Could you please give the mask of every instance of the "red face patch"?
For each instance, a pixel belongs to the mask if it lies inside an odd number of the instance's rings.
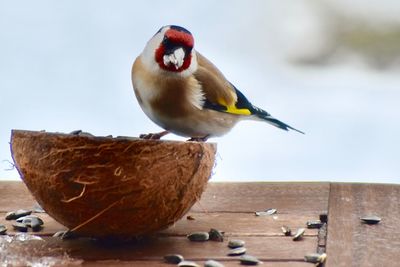
[[[165,34],[165,35],[171,42],[183,44],[185,46],[189,47],[193,47],[194,45],[194,40],[192,35],[188,33],[180,31],[173,29],[169,29]]]
[[[194,43],[193,37],[190,33],[179,31],[175,29],[171,28],[165,34],[166,39],[167,39],[169,44],[172,44],[178,47],[180,46],[186,48],[184,53],[186,53],[183,64],[180,68],[176,69],[174,65],[167,65],[169,66],[164,65],[163,57],[167,52],[166,44],[163,41],[155,52],[155,59],[156,61],[162,69],[173,72],[180,72],[187,69],[191,63],[191,54],[190,52],[193,47]]]

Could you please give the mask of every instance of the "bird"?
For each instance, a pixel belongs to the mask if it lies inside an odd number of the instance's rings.
[[[188,141],[204,142],[213,137],[219,137],[227,133],[241,120],[261,120],[286,131],[293,130],[303,134],[304,133],[273,117],[266,111],[252,104],[223,74],[214,64],[194,48],[194,38],[191,32],[183,27],[175,25],[167,25],[160,28],[147,43],[143,51],[134,61],[131,74],[133,88],[138,102],[144,113],[155,123],[165,130],[158,133],[143,134],[139,137],[146,139],[159,139],[170,133],[189,138]]]

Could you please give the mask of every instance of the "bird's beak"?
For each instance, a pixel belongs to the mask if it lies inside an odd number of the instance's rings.
[[[183,48],[179,48],[175,50],[174,49],[173,53],[166,55],[164,55],[163,60],[165,66],[174,65],[175,69],[179,69],[183,65],[185,56],[185,52],[184,52]]]

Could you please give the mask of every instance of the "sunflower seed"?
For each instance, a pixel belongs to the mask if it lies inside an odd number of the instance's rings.
[[[7,227],[5,226],[6,225],[0,224],[0,235],[5,235],[7,230]]]
[[[373,215],[369,215],[371,216],[365,216],[360,218],[364,223],[369,224],[376,224],[380,222],[381,220],[381,218],[377,216]]]
[[[176,254],[167,254],[169,255],[165,255],[164,258],[165,262],[168,263],[174,264],[178,264],[183,261],[184,261],[184,259],[182,255]]]
[[[32,227],[31,225],[32,223],[36,223],[40,225],[42,225],[44,224],[43,220],[39,217],[35,215],[28,215],[26,216],[21,217],[17,219],[16,218],[16,222],[23,223],[30,227]]]
[[[324,262],[326,257],[326,253],[318,254],[320,253],[311,253],[304,256],[304,260],[307,262],[314,263],[320,263]]]
[[[301,239],[302,239],[303,236],[305,232],[305,228],[299,228],[296,232],[293,238],[293,241],[297,241]]]
[[[322,227],[323,223],[319,220],[314,220],[316,221],[310,220],[309,222],[308,220],[306,224],[308,229],[318,229]]]
[[[328,221],[328,214],[327,213],[323,213],[319,215],[319,218],[322,223],[327,223]]]
[[[16,222],[12,224],[13,228],[18,231],[21,232],[26,232],[28,231],[28,227],[24,224],[22,223],[18,223]]]
[[[228,243],[228,247],[232,249],[242,247],[245,245],[245,241],[241,240],[230,240]]]
[[[244,247],[239,247],[237,248],[232,249],[228,252],[228,256],[237,256],[242,255],[246,253],[246,248]]]
[[[195,241],[200,242],[209,240],[209,233],[205,232],[195,232],[190,234],[186,237],[191,241]]]
[[[73,131],[72,131],[68,134],[73,135],[78,135],[83,131],[81,130],[75,130]]]
[[[281,228],[284,235],[287,236],[291,236],[291,229],[287,226],[282,226]]]
[[[75,233],[68,230],[64,231],[59,231],[53,234],[53,237],[57,237],[62,239],[63,240],[72,239],[77,237],[77,235]]]
[[[242,265],[257,265],[261,263],[263,263],[255,257],[253,256],[248,255],[244,255],[240,257],[240,261]]]
[[[45,213],[44,209],[37,203],[33,206],[32,211],[35,213]]]
[[[209,239],[213,241],[222,242],[224,241],[224,236],[222,232],[216,229],[211,228],[209,232]]]
[[[272,215],[276,213],[277,213],[277,209],[271,208],[269,209],[268,209],[264,211],[256,211],[255,214],[257,216],[267,216]]]
[[[29,215],[27,216],[21,217],[16,220],[17,223],[22,223],[26,225],[27,227],[31,227],[34,232],[40,231],[44,223],[42,219],[37,216],[33,215]]]
[[[181,261],[178,265],[178,266],[183,267],[198,267],[200,266],[196,263],[192,261]]]
[[[195,220],[195,218],[193,216],[189,215],[185,218],[188,220]]]
[[[30,215],[33,212],[30,210],[26,210],[20,209],[20,210],[8,212],[5,217],[6,220],[14,220],[24,216]]]
[[[223,267],[225,266],[221,263],[217,261],[213,260],[208,260],[204,263],[204,267]]]

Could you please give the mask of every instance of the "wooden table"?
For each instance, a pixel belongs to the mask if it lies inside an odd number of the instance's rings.
[[[121,243],[109,241],[97,241],[83,238],[62,240],[51,236],[57,231],[66,229],[46,214],[38,214],[46,223],[42,231],[36,234],[44,239],[21,242],[13,240],[4,251],[0,250],[0,260],[24,258],[34,261],[45,260],[54,260],[56,264],[67,263],[72,266],[79,265],[90,266],[174,266],[163,263],[162,256],[171,253],[179,253],[189,260],[193,260],[202,265],[206,259],[218,260],[226,266],[239,266],[238,257],[227,256],[227,239],[241,239],[245,241],[248,253],[257,257],[264,262],[263,266],[281,267],[286,266],[314,266],[304,261],[304,254],[325,250],[328,256],[325,266],[331,267],[344,266],[400,266],[400,185],[323,183],[210,183],[200,202],[193,207],[189,213],[195,220],[182,219],[173,226],[153,237],[127,243]],[[11,222],[4,219],[6,212],[22,208],[31,209],[35,202],[22,182],[0,182],[0,223],[8,226],[8,235],[15,236],[16,232],[12,230]],[[327,235],[317,229],[307,229],[304,238],[299,241],[294,241],[281,233],[281,225],[287,225],[294,230],[305,225],[308,220],[318,220],[321,213],[328,213]],[[225,242],[190,242],[185,236],[192,231],[209,231],[210,227],[225,231]],[[359,217],[367,214],[376,214],[383,220],[377,225],[367,225],[360,222]],[[274,216],[255,216],[254,211],[263,210],[274,207],[279,212]]]

